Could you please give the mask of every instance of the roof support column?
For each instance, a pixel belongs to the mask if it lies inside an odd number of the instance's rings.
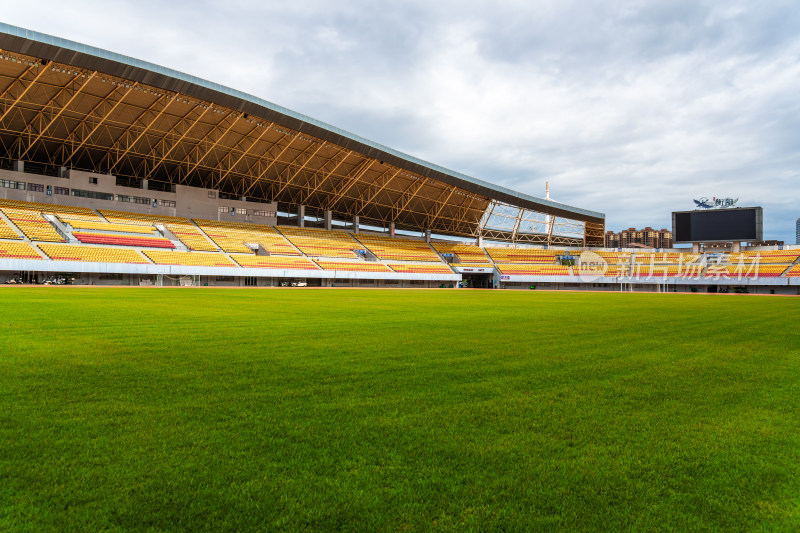
[[[391,238],[395,237],[395,221],[394,223],[393,221],[389,223],[389,234]]]
[[[479,247],[483,247],[483,237],[482,235],[478,235],[476,241],[476,245]]]
[[[303,228],[305,227],[305,208],[306,206],[302,204],[298,206],[298,227]]]
[[[431,230],[426,228],[424,231],[425,242],[428,243],[432,242],[431,241]]]
[[[13,170],[16,172],[24,172],[24,161],[19,160],[15,160],[13,163]]]
[[[145,179],[143,179],[142,182],[142,189],[145,190],[149,190],[149,180]]]
[[[353,232],[356,234],[360,233],[359,232],[359,217],[360,216],[356,215],[353,218]]]
[[[330,210],[325,210],[324,213],[324,226],[325,230],[329,231],[332,230],[332,211]]]

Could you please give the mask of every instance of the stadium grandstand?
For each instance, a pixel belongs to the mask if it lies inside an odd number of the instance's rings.
[[[602,213],[524,194],[432,164],[247,94],[153,64],[55,37],[0,23],[0,281],[37,282],[60,275],[84,284],[162,285],[166,284],[272,286],[290,282],[321,286],[461,287],[705,290],[732,287],[798,293],[800,247],[692,254],[673,249],[604,249],[605,221]]]

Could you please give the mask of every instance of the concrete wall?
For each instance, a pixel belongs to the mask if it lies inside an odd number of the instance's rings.
[[[134,213],[240,222],[250,222],[262,224],[277,224],[277,203],[264,203],[236,200],[220,199],[217,190],[177,185],[174,192],[168,192],[129,187],[118,186],[114,175],[83,172],[72,169],[66,172],[64,177],[54,177],[8,170],[0,170],[0,179],[25,183],[42,185],[46,191],[38,192],[0,187],[0,198],[15,200],[101,209],[126,211]],[[77,196],[55,194],[55,187],[114,194],[114,200],[105,200],[84,198]],[[142,204],[117,201],[118,196],[131,196],[150,199],[147,204]],[[175,207],[162,206],[160,200],[175,202]],[[266,211],[273,216],[259,216],[252,214],[256,211]],[[246,210],[247,214],[238,213],[240,209]],[[220,207],[225,207],[225,213],[220,213]],[[229,214],[232,207],[235,211],[235,215]],[[46,194],[50,185],[52,194]],[[157,205],[153,207],[153,200],[158,201]]]

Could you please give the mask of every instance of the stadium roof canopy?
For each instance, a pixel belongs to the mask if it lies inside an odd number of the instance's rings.
[[[0,157],[67,167],[139,179],[213,188],[232,195],[278,202],[288,208],[305,204],[307,214],[320,216],[325,209],[344,219],[358,215],[363,222],[381,225],[392,221],[399,228],[465,236],[485,235],[496,239],[533,242],[603,244],[604,214],[523,194],[435,165],[245,93],[160,66],[79,43],[0,23]]]

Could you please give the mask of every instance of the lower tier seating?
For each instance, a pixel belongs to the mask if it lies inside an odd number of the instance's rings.
[[[786,277],[800,277],[800,265],[795,265],[786,273]]]
[[[39,213],[43,212],[53,214],[59,217],[67,217],[76,219],[101,221],[94,211],[89,208],[68,206],[56,204],[0,199],[0,207],[5,207],[31,210]]]
[[[730,277],[734,278],[741,277],[776,277],[781,275],[790,265],[785,265],[761,264],[757,265],[753,263],[744,263],[741,265],[718,265],[710,266],[706,273],[706,277]]]
[[[377,262],[355,261],[350,262],[344,261],[337,261],[317,260],[316,262],[323,270],[338,271],[376,272],[382,272],[389,273],[392,271],[383,264]]]
[[[705,265],[697,263],[690,263],[686,265],[656,265],[636,264],[631,269],[630,276],[636,278],[669,277],[682,277],[693,278],[702,277]]]
[[[204,266],[211,267],[236,267],[238,266],[221,253],[195,252],[185,252],[154,250],[145,250],[142,252],[156,264],[165,265]]]
[[[501,274],[508,275],[548,276],[566,276],[570,275],[570,270],[568,266],[560,265],[534,264],[498,264],[497,267],[500,270]]]
[[[800,250],[768,250],[766,251],[747,251],[739,253],[733,253],[728,255],[727,260],[731,264],[740,262],[747,263],[757,262],[770,264],[775,263],[794,263],[800,256]]]
[[[162,248],[174,249],[175,245],[168,239],[162,237],[136,236],[129,236],[109,234],[91,233],[84,233],[74,232],[73,236],[83,243],[141,247]]]
[[[355,237],[377,257],[382,260],[407,261],[417,261],[436,262],[441,260],[431,247],[424,241],[398,237],[386,237],[377,235],[359,234]]]
[[[289,270],[319,270],[319,267],[306,257],[288,256],[257,256],[253,254],[230,254],[236,263],[245,268],[259,268]]]
[[[628,266],[611,264],[609,265],[585,264],[586,265],[573,266],[573,273],[577,275],[591,275],[609,277],[623,277],[628,275],[630,270]]]
[[[134,250],[130,249],[120,249],[108,247],[98,247],[74,245],[42,243],[38,246],[47,256],[56,261],[72,261],[93,262],[116,263],[148,264],[148,261]]]
[[[486,247],[486,251],[496,263],[503,263],[507,264],[511,263],[530,264],[553,264],[558,256],[567,255],[564,250],[524,248]]]
[[[387,265],[396,272],[401,273],[437,274],[452,274],[453,272],[450,268],[443,264],[399,264],[391,263]]]
[[[42,258],[30,244],[21,242],[0,242],[0,259],[37,259],[41,260]]]

